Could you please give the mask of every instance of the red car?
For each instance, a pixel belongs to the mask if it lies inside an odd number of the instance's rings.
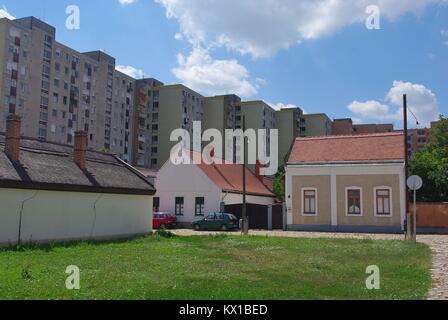
[[[177,226],[177,219],[171,213],[163,212],[153,213],[153,229],[164,229],[173,228]]]

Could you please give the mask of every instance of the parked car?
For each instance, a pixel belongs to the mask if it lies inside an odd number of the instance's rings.
[[[192,223],[193,228],[197,231],[204,230],[219,230],[223,231],[232,230],[238,229],[239,225],[239,221],[237,217],[232,214],[224,213],[210,213],[203,218],[196,220]]]
[[[175,228],[177,225],[177,219],[171,213],[163,212],[153,213],[153,229],[162,229]]]

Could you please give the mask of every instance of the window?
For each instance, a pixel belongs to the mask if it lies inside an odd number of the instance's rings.
[[[182,216],[184,212],[184,198],[182,197],[176,197],[175,200],[175,215]]]
[[[204,210],[205,198],[203,197],[196,197],[195,200],[195,215],[198,216],[203,216],[204,214]]]
[[[310,188],[308,189],[302,189],[302,214],[305,215],[317,215],[317,189]]]
[[[361,216],[362,214],[362,192],[361,188],[353,187],[351,187],[346,189],[346,215]]]
[[[160,212],[160,198],[158,197],[154,197],[153,200],[153,210],[154,214],[156,212]]]
[[[392,214],[391,201],[391,197],[392,191],[390,187],[378,187],[380,188],[375,188],[375,215],[378,216],[391,216]]]

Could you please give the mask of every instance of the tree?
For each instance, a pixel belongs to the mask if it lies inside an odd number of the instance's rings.
[[[425,149],[416,153],[411,159],[409,163],[409,168],[410,174],[420,175],[424,182],[422,189],[418,193],[418,200],[424,202],[448,202],[448,119],[440,115],[440,121],[430,130],[430,142]]]
[[[285,167],[283,166],[279,168],[274,181],[273,186],[274,192],[278,199],[283,202],[285,199]]]

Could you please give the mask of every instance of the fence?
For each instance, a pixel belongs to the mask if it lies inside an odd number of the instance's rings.
[[[417,226],[419,231],[432,233],[436,232],[448,233],[448,203],[417,203]]]

